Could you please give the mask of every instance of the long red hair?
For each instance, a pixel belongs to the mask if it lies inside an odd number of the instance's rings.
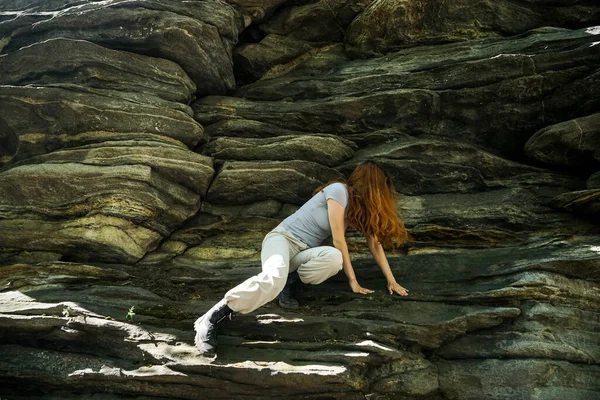
[[[349,206],[347,214],[349,225],[367,236],[375,237],[384,247],[397,247],[403,244],[408,238],[408,233],[403,222],[399,217],[396,207],[396,193],[391,176],[375,161],[366,161],[357,166],[347,181],[347,186],[349,194]]]
[[[365,161],[357,166],[346,182],[349,196],[349,203],[347,213],[347,217],[349,225],[363,234],[367,237],[374,237],[385,247],[400,247],[408,238],[408,233],[403,222],[399,217],[396,207],[396,193],[391,176],[375,161]],[[316,192],[323,188],[318,188]]]

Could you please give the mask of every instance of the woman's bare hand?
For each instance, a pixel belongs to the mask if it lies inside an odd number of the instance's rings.
[[[388,286],[387,287],[390,294],[396,293],[400,295],[401,296],[407,296],[408,294],[408,290],[403,287],[396,282],[388,282]]]
[[[375,291],[365,288],[361,287],[356,280],[352,280],[354,281],[350,281],[350,286],[352,290],[354,293],[365,294],[373,293]]]

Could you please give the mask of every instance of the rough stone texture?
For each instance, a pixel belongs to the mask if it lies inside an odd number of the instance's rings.
[[[207,198],[209,202],[224,204],[246,204],[267,199],[272,199],[297,204],[301,204],[311,197],[313,189],[330,181],[343,178],[339,172],[315,163],[306,161],[272,162],[239,162],[231,161],[225,163],[210,188]]]
[[[265,75],[269,70],[278,65],[287,63],[311,51],[314,47],[309,42],[274,34],[269,34],[263,40],[258,43],[250,43],[244,44],[236,48],[233,56],[234,64],[236,67],[236,77],[239,84],[247,83],[257,80]]]
[[[168,61],[103,48],[88,42],[62,39],[55,39],[30,46],[0,58],[0,98],[2,132],[9,136],[8,145],[0,149],[0,166],[53,150],[107,140],[137,139],[146,140],[153,137],[164,142],[170,137],[193,147],[204,139],[203,128],[190,117],[191,111],[188,104],[195,90],[195,85],[178,65]]]
[[[135,262],[152,249],[179,224],[199,210],[200,194],[168,180],[170,171],[166,168],[166,177],[152,169],[160,166],[132,154],[137,148],[128,147],[122,156],[108,147],[97,151],[85,151],[87,158],[75,163],[68,160],[17,166],[0,174],[0,189],[3,195],[0,201],[0,242],[5,253],[18,249],[22,251],[47,251],[61,254],[71,259],[86,260],[92,259],[109,262]],[[191,161],[181,160],[181,164],[187,163],[189,168],[194,167],[205,170],[205,178],[211,178],[212,166],[203,159]],[[102,159],[102,150],[111,155]],[[72,153],[67,156],[78,157]]]
[[[229,0],[228,4],[234,4],[236,7],[242,14],[244,18],[244,27],[248,26],[252,23],[258,23],[263,21],[267,17],[271,16],[274,10],[283,4],[289,3],[289,0]],[[296,3],[302,2],[298,0],[293,1]]]
[[[231,49],[236,42],[241,23],[239,16],[231,6],[219,0],[189,2],[144,0],[118,0],[109,2],[97,1],[60,7],[60,11],[47,6],[46,11],[28,10],[25,4],[8,5],[4,8],[13,11],[14,19],[5,21],[0,27],[0,34],[8,39],[3,45],[2,53],[12,52],[22,47],[49,39],[60,37],[90,41],[110,48],[121,49],[171,60],[179,64],[196,83],[199,94],[222,94],[234,87],[233,68],[231,58]]]
[[[600,189],[600,171],[590,176],[590,177],[586,183],[588,189]]]
[[[577,166],[590,166],[590,164],[600,164],[600,114],[594,114],[589,116],[575,119],[550,126],[543,129],[535,133],[525,145],[525,151],[528,156],[534,159],[550,164]]]
[[[469,360],[440,363],[440,389],[451,399],[511,398],[542,398],[547,399],[567,397],[588,400],[594,399],[597,395],[600,370],[597,366],[586,366],[555,360],[490,360]]]
[[[597,1],[470,2],[414,1],[299,0],[157,1],[8,0],[0,3],[0,397],[14,399],[299,399],[595,399],[599,397],[600,237],[598,202],[597,116],[600,111],[600,33]],[[342,273],[320,285],[305,287],[298,311],[284,311],[273,303],[221,325],[218,358],[201,358],[193,346],[193,321],[233,286],[259,271],[263,236],[304,202],[318,185],[346,176],[364,159],[376,159],[393,175],[398,195],[396,204],[412,237],[401,249],[386,251],[397,280],[411,292],[408,297],[391,296],[362,236],[351,229],[346,235],[359,283],[376,291],[367,297],[352,294]]]
[[[321,70],[327,70],[337,63],[339,55],[343,55],[342,43],[346,29],[358,13],[364,9],[373,0],[321,0],[319,1],[305,1],[281,2],[282,6],[274,12],[272,17],[263,21],[263,11],[258,9],[255,13],[263,23],[248,31],[254,36],[248,43],[243,43],[234,50],[235,75],[239,83],[244,84],[261,79],[287,74],[292,70],[302,69],[304,74],[312,75]],[[244,4],[240,11],[245,15],[247,9]],[[272,2],[267,2],[265,6],[271,6]]]
[[[314,2],[309,2],[303,5],[287,7],[274,14],[269,20],[260,25],[265,32],[288,36],[292,38],[315,42],[326,41],[342,41],[347,27],[357,14],[373,0],[321,0]]]
[[[188,279],[176,278],[172,271],[155,266],[149,270],[173,277],[159,283],[161,295],[123,284],[132,280],[135,267],[120,266],[104,267],[67,263],[47,263],[34,266],[19,264],[0,269],[0,284],[7,289],[0,295],[2,350],[0,368],[5,394],[35,395],[44,392],[70,397],[75,393],[104,392],[109,384],[111,393],[178,398],[198,398],[197,392],[216,398],[275,396],[285,393],[291,397],[357,399],[366,394],[388,398],[442,395],[447,398],[512,397],[541,391],[551,397],[564,391],[578,398],[591,398],[597,391],[597,358],[599,341],[596,327],[600,265],[596,250],[590,250],[590,243],[598,243],[599,236],[566,241],[540,242],[505,249],[457,250],[389,257],[393,267],[411,290],[411,298],[402,299],[379,292],[367,297],[357,297],[342,289],[348,284],[339,276],[326,285],[312,286],[305,291],[303,305],[297,312],[287,312],[272,305],[224,324],[219,357],[215,360],[199,357],[190,342],[193,333],[188,329],[198,311],[211,304],[209,299],[239,278],[239,268],[188,268]],[[358,275],[365,286],[380,289],[385,283],[370,261],[359,258],[354,262]],[[217,389],[214,382],[227,379],[227,390]],[[75,284],[88,286],[75,292],[64,289]],[[427,360],[421,351],[437,354],[435,361]],[[15,383],[28,383],[27,388],[16,391]],[[191,279],[190,273],[211,278]],[[468,381],[478,378],[480,385],[472,386]],[[125,317],[129,310],[135,313],[132,320]],[[553,379],[541,373],[550,369]]]
[[[180,66],[171,61],[105,48],[87,41],[58,38],[32,44],[0,56],[0,136],[3,140],[0,149],[0,209],[0,257],[5,263],[36,260],[89,260],[133,263],[154,248],[182,222],[198,210],[214,174],[212,159],[193,153],[188,149],[205,140],[202,126],[193,119],[189,103],[195,95],[196,86]],[[68,3],[45,4],[44,9],[30,10],[5,23],[11,25],[33,13],[40,16],[51,10],[61,16],[75,12],[79,5]],[[99,4],[86,4],[85,10],[95,10]],[[8,9],[17,9],[25,4],[7,4]],[[59,13],[52,7],[67,7]],[[58,32],[50,30],[49,38]]]
[[[153,137],[165,141],[171,138],[189,145],[196,145],[202,138],[203,128],[188,115],[176,109],[160,107],[150,104],[137,104],[130,101],[93,93],[80,93],[67,89],[50,87],[12,86],[3,86],[0,95],[0,104],[4,124],[9,127],[13,140],[18,144],[9,148],[14,150],[4,156],[2,161],[6,162],[15,161],[65,147],[105,140],[135,139],[141,136],[145,139]]]
[[[571,28],[584,26],[600,21],[600,8],[595,2],[587,0],[573,1],[568,2],[569,7],[561,7],[566,3],[562,0],[515,2],[508,0],[495,1],[488,0],[480,1],[474,4],[467,0],[449,1],[439,0],[414,1],[410,0],[375,0],[354,20],[346,32],[345,39],[351,54],[362,57],[384,54],[408,46],[422,44],[452,42],[491,37],[513,36],[541,26],[566,26]]]
[[[496,190],[480,193],[436,194],[416,196],[403,196],[399,198],[398,206],[411,229],[412,236],[415,241],[444,246],[449,245],[482,246],[496,245],[513,241],[519,241],[522,235],[532,233],[550,235],[574,234],[578,232],[592,232],[596,230],[583,220],[574,220],[571,215],[555,212],[552,208],[552,201],[562,190],[513,188]]]
[[[142,99],[147,102],[155,97],[164,100],[160,105],[187,110],[177,103],[189,103],[196,88],[185,72],[175,63],[159,58],[151,58],[130,53],[112,50],[85,41],[59,38],[36,43],[15,52],[4,55],[0,64],[0,83],[4,85],[21,86],[28,85],[61,87],[75,90],[99,93],[109,93],[113,96],[121,96],[125,99],[138,100]]]
[[[459,339],[441,348],[439,354],[448,359],[467,359],[484,357],[489,358],[499,358],[503,356],[514,358],[560,359],[582,364],[598,364],[600,353],[598,337],[600,331],[594,312],[549,304],[548,303],[524,302],[520,319],[514,324],[492,333],[485,333],[481,332],[463,336]],[[586,336],[594,339],[589,342],[581,342],[581,331]]]
[[[397,140],[358,151],[352,161],[340,166],[340,170],[349,175],[359,162],[369,159],[379,160],[393,177],[397,192],[409,195],[447,193],[462,193],[479,192],[521,186],[527,187],[535,186],[578,187],[572,177],[529,166],[508,160],[467,144],[433,139],[421,139],[412,138],[404,140]]]
[[[597,223],[600,222],[600,189],[590,189],[588,190],[584,190],[572,192],[564,193],[556,197],[553,201],[553,205],[581,215],[585,217],[589,217]]]
[[[208,96],[192,104],[197,118],[205,127],[232,118],[275,127],[310,133],[333,133],[357,142],[362,146],[407,135],[440,137],[475,144],[513,158],[522,157],[523,146],[535,132],[550,124],[592,114],[599,106],[597,93],[600,89],[597,68],[600,53],[591,49],[600,37],[585,30],[571,31],[544,29],[518,37],[498,40],[418,47],[377,59],[342,63],[336,68],[316,77],[294,75],[259,81],[239,89],[234,97]]]
[[[240,160],[246,161],[255,160],[273,160],[280,161],[303,160],[310,161],[333,167],[351,158],[353,154],[353,142],[343,140],[333,135],[314,135],[312,136],[285,136],[269,139],[229,138],[225,137],[219,138],[209,143],[204,150],[206,154],[217,159]]]

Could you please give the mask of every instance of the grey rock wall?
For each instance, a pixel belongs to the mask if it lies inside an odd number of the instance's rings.
[[[289,399],[596,399],[600,394],[600,233],[599,220],[600,6],[594,1],[499,1],[493,2],[308,0],[154,1],[11,0],[0,3],[0,398]],[[412,236],[402,249],[387,252],[395,276],[411,293],[406,299],[390,295],[361,235],[349,230],[348,241],[360,283],[376,292],[366,297],[352,294],[342,273],[322,284],[305,288],[300,310],[286,312],[273,303],[222,325],[218,358],[202,358],[193,346],[192,322],[234,285],[260,271],[260,245],[265,234],[309,198],[316,187],[348,175],[360,161],[375,158],[392,174],[398,194],[397,207]]]

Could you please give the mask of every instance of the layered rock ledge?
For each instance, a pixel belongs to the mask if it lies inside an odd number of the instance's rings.
[[[0,3],[0,397],[14,399],[321,399],[597,399],[600,395],[600,96],[600,5],[591,0],[512,1],[298,0],[167,0],[13,0]],[[360,283],[376,292],[366,297],[352,294],[342,273],[320,285],[305,287],[298,311],[285,311],[273,303],[219,325],[220,343],[217,358],[202,357],[193,345],[193,322],[232,286],[259,272],[262,237],[309,198],[317,186],[347,177],[359,162],[374,158],[395,178],[397,208],[412,236],[400,249],[386,251],[395,277],[411,292],[408,297],[391,296],[362,236],[350,229],[346,236]]]

